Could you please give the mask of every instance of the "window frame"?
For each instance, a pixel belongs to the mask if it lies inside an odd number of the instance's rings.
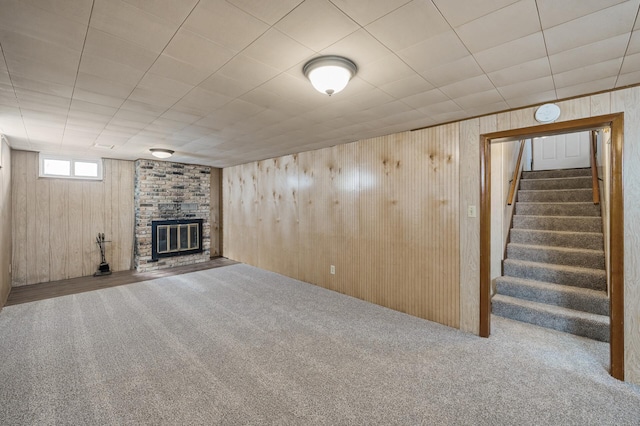
[[[56,178],[65,179],[82,180],[103,181],[103,158],[83,158],[67,156],[53,155],[39,153],[39,171],[38,176],[41,178]],[[70,175],[62,175],[46,174],[44,165],[46,160],[67,161],[70,163]],[[80,176],[75,174],[75,163],[89,163],[97,165],[97,177],[80,175]]]

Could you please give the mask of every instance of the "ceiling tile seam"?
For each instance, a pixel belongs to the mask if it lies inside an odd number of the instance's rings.
[[[379,20],[392,13],[412,2],[414,0],[408,0],[402,4],[386,13],[372,21],[367,24],[368,25]],[[348,13],[343,10],[337,5],[334,2],[334,0],[329,0],[330,3],[339,10],[350,19],[359,26],[364,29],[364,27],[352,18]]]
[[[538,19],[542,34],[545,50],[547,61],[554,88],[555,99],[559,99],[558,91],[556,83],[555,78],[551,64],[549,50],[547,44],[546,35],[545,30],[542,30],[542,25],[541,21],[539,5],[538,4],[538,0],[535,0],[536,9],[538,13]]]
[[[7,70],[7,73],[15,99],[18,106],[18,110],[20,111],[20,115],[22,124],[27,140],[29,146],[31,149],[31,139],[28,132],[27,127],[25,123],[23,112],[20,106],[20,101],[17,95],[10,70],[7,63],[3,47],[0,42],[0,51],[2,54],[2,59],[4,63]]]
[[[629,34],[629,39],[627,42],[627,46],[626,46],[624,54],[623,54],[621,63],[613,87],[617,87],[619,81],[623,66],[627,56],[627,53],[629,49],[634,32],[633,28],[635,28],[640,12],[640,4],[637,12],[636,10],[636,15],[633,23],[631,31]]]
[[[86,29],[83,42],[81,51],[76,70],[74,81],[65,119],[65,122],[62,133],[58,149],[62,150],[68,123],[72,104],[77,83],[80,69],[88,36],[89,29],[91,25],[91,20],[93,15],[93,11],[95,4],[95,0],[92,0],[91,8],[89,15],[89,19],[86,25]]]

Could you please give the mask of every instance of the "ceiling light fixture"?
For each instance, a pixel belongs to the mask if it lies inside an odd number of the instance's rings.
[[[174,154],[173,150],[158,148],[151,148],[150,151],[152,155],[158,158],[165,159],[170,157]]]
[[[343,57],[330,55],[315,58],[309,61],[304,65],[303,70],[304,75],[310,80],[315,89],[330,96],[343,90],[349,81],[357,73],[357,67],[355,63],[348,59]]]

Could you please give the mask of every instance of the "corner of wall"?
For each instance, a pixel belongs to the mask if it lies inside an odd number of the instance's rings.
[[[12,247],[12,233],[11,235],[12,223],[11,182],[11,150],[8,144],[4,140],[0,139],[0,311],[6,302],[11,288],[11,274],[10,270]]]

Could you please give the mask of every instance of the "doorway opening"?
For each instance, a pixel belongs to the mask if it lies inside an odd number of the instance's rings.
[[[620,380],[624,380],[624,334],[623,289],[624,285],[623,266],[623,196],[622,173],[623,123],[623,113],[609,115],[505,131],[481,135],[480,154],[481,161],[480,232],[480,335],[487,338],[490,334],[491,302],[491,227],[492,223],[491,194],[491,148],[493,143],[498,143],[508,140],[520,140],[606,128],[610,129],[610,144],[602,146],[610,157],[610,195],[607,208],[610,222],[608,238],[610,313],[610,371],[612,376]]]

